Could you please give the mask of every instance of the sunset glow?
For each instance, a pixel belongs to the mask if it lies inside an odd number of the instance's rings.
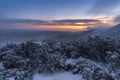
[[[34,28],[45,30],[59,30],[57,31],[62,30],[68,31],[69,30],[79,31],[83,31],[88,30],[87,27],[88,26],[76,26],[70,25],[72,26],[68,25],[61,25],[55,26],[51,26],[45,25],[47,26],[43,25],[45,26],[37,26]]]
[[[112,25],[111,26],[116,24],[117,23],[113,20],[115,19],[101,19],[101,23],[108,25]]]

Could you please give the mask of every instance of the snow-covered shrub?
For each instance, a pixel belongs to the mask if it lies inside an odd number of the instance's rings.
[[[119,53],[115,52],[108,51],[107,50],[106,55],[107,53],[106,60],[108,60],[108,62],[115,62],[120,61],[120,57]]]
[[[26,42],[28,43],[23,43],[21,44],[19,49],[17,50],[17,54],[18,54],[24,57],[25,58],[31,59],[30,60],[29,66],[30,64],[30,69],[34,70],[38,70],[40,72],[54,72],[54,70],[56,70],[59,66],[59,62],[57,58],[57,57],[54,56],[54,54],[50,53],[49,50],[48,51],[46,47],[50,46],[49,45],[45,46],[47,45],[40,45],[33,42]],[[52,44],[51,42],[51,44],[49,43],[51,46]]]
[[[28,76],[28,72],[24,70],[18,69],[6,69],[8,70],[4,70],[0,72],[0,80],[27,80]],[[31,80],[31,77],[29,75],[29,80]]]
[[[7,80],[11,79],[22,80],[26,80],[26,77],[31,77],[34,72],[47,73],[53,73],[57,71],[61,71],[67,70],[71,71],[75,74],[82,74],[85,79],[88,80],[119,80],[120,78],[120,45],[119,41],[118,41],[111,39],[104,39],[97,37],[94,38],[90,37],[86,40],[75,40],[63,42],[64,41],[44,41],[39,44],[31,41],[25,42],[18,45],[13,44],[5,46],[6,47],[0,48],[0,65],[2,65],[2,67],[0,67],[0,80]],[[24,72],[25,72],[25,74],[21,73]]]
[[[0,52],[3,52],[11,50],[15,50],[19,47],[18,46],[17,44],[10,43],[12,44],[7,44],[7,45],[1,48],[0,47]]]
[[[5,68],[3,63],[1,61],[0,63],[0,71],[4,70]]]

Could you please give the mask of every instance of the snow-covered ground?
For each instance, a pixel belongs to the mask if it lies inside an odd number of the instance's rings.
[[[0,48],[6,46],[6,43],[4,42],[0,42]]]
[[[24,42],[0,42],[0,48],[10,44],[17,44],[17,45],[22,43]]]
[[[38,74],[38,73],[33,76],[33,80],[84,80],[80,74],[73,74],[70,72],[60,72],[62,73],[57,73],[50,75],[42,74]]]

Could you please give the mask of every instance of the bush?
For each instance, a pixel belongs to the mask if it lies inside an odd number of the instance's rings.
[[[0,62],[2,62],[4,69],[2,70],[0,69],[3,73],[9,70],[11,70],[5,75],[11,75],[12,70],[11,69],[18,71],[21,70],[26,71],[27,75],[23,75],[29,77],[35,72],[46,73],[53,73],[57,71],[65,70],[69,70],[73,72],[74,74],[78,73],[83,75],[86,79],[88,78],[92,80],[98,80],[104,78],[105,80],[109,80],[116,79],[113,77],[117,77],[117,79],[116,80],[120,78],[119,75],[120,75],[118,69],[119,71],[120,65],[120,45],[119,40],[109,39],[104,39],[97,37],[94,38],[90,37],[88,39],[84,40],[75,40],[63,42],[51,41],[44,41],[40,44],[30,41],[23,43],[22,43],[18,45],[14,44],[8,45],[2,48],[0,48]],[[1,74],[0,77],[5,74],[0,73]],[[14,70],[14,72],[16,76],[16,72]],[[115,74],[115,76],[114,76],[110,74]],[[106,69],[107,71],[103,70]]]

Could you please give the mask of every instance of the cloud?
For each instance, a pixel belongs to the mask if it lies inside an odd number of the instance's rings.
[[[58,27],[62,26],[60,27],[65,26],[89,26],[87,27],[91,26],[95,26],[101,24],[101,21],[96,19],[69,19],[57,20],[45,21],[41,20],[37,20],[23,19],[0,19],[0,29],[17,29],[15,28],[20,29],[22,28],[23,29],[36,28],[34,27],[38,26],[42,28],[44,26],[52,26],[50,27],[55,26],[60,26]]]
[[[33,27],[34,26],[39,25],[43,25],[49,23],[47,21],[39,20],[35,20],[21,19],[0,19],[0,29],[28,29]]]
[[[95,4],[94,4],[92,8],[90,8],[88,12],[92,14],[100,14],[109,13],[114,9],[115,9],[120,2],[120,0],[97,0]]]
[[[34,20],[20,19],[1,19],[0,21],[0,25],[14,25],[19,24],[23,25],[27,24],[36,25],[40,25],[38,24],[43,25],[47,23],[47,21],[39,20]]]
[[[100,23],[100,21],[96,19],[65,19],[63,20],[53,20],[53,25],[70,25],[83,26],[87,26],[92,25],[96,23]]]
[[[68,22],[72,23],[77,22],[97,22],[99,20],[93,19],[65,19],[61,20],[52,20],[55,22],[61,23]]]

